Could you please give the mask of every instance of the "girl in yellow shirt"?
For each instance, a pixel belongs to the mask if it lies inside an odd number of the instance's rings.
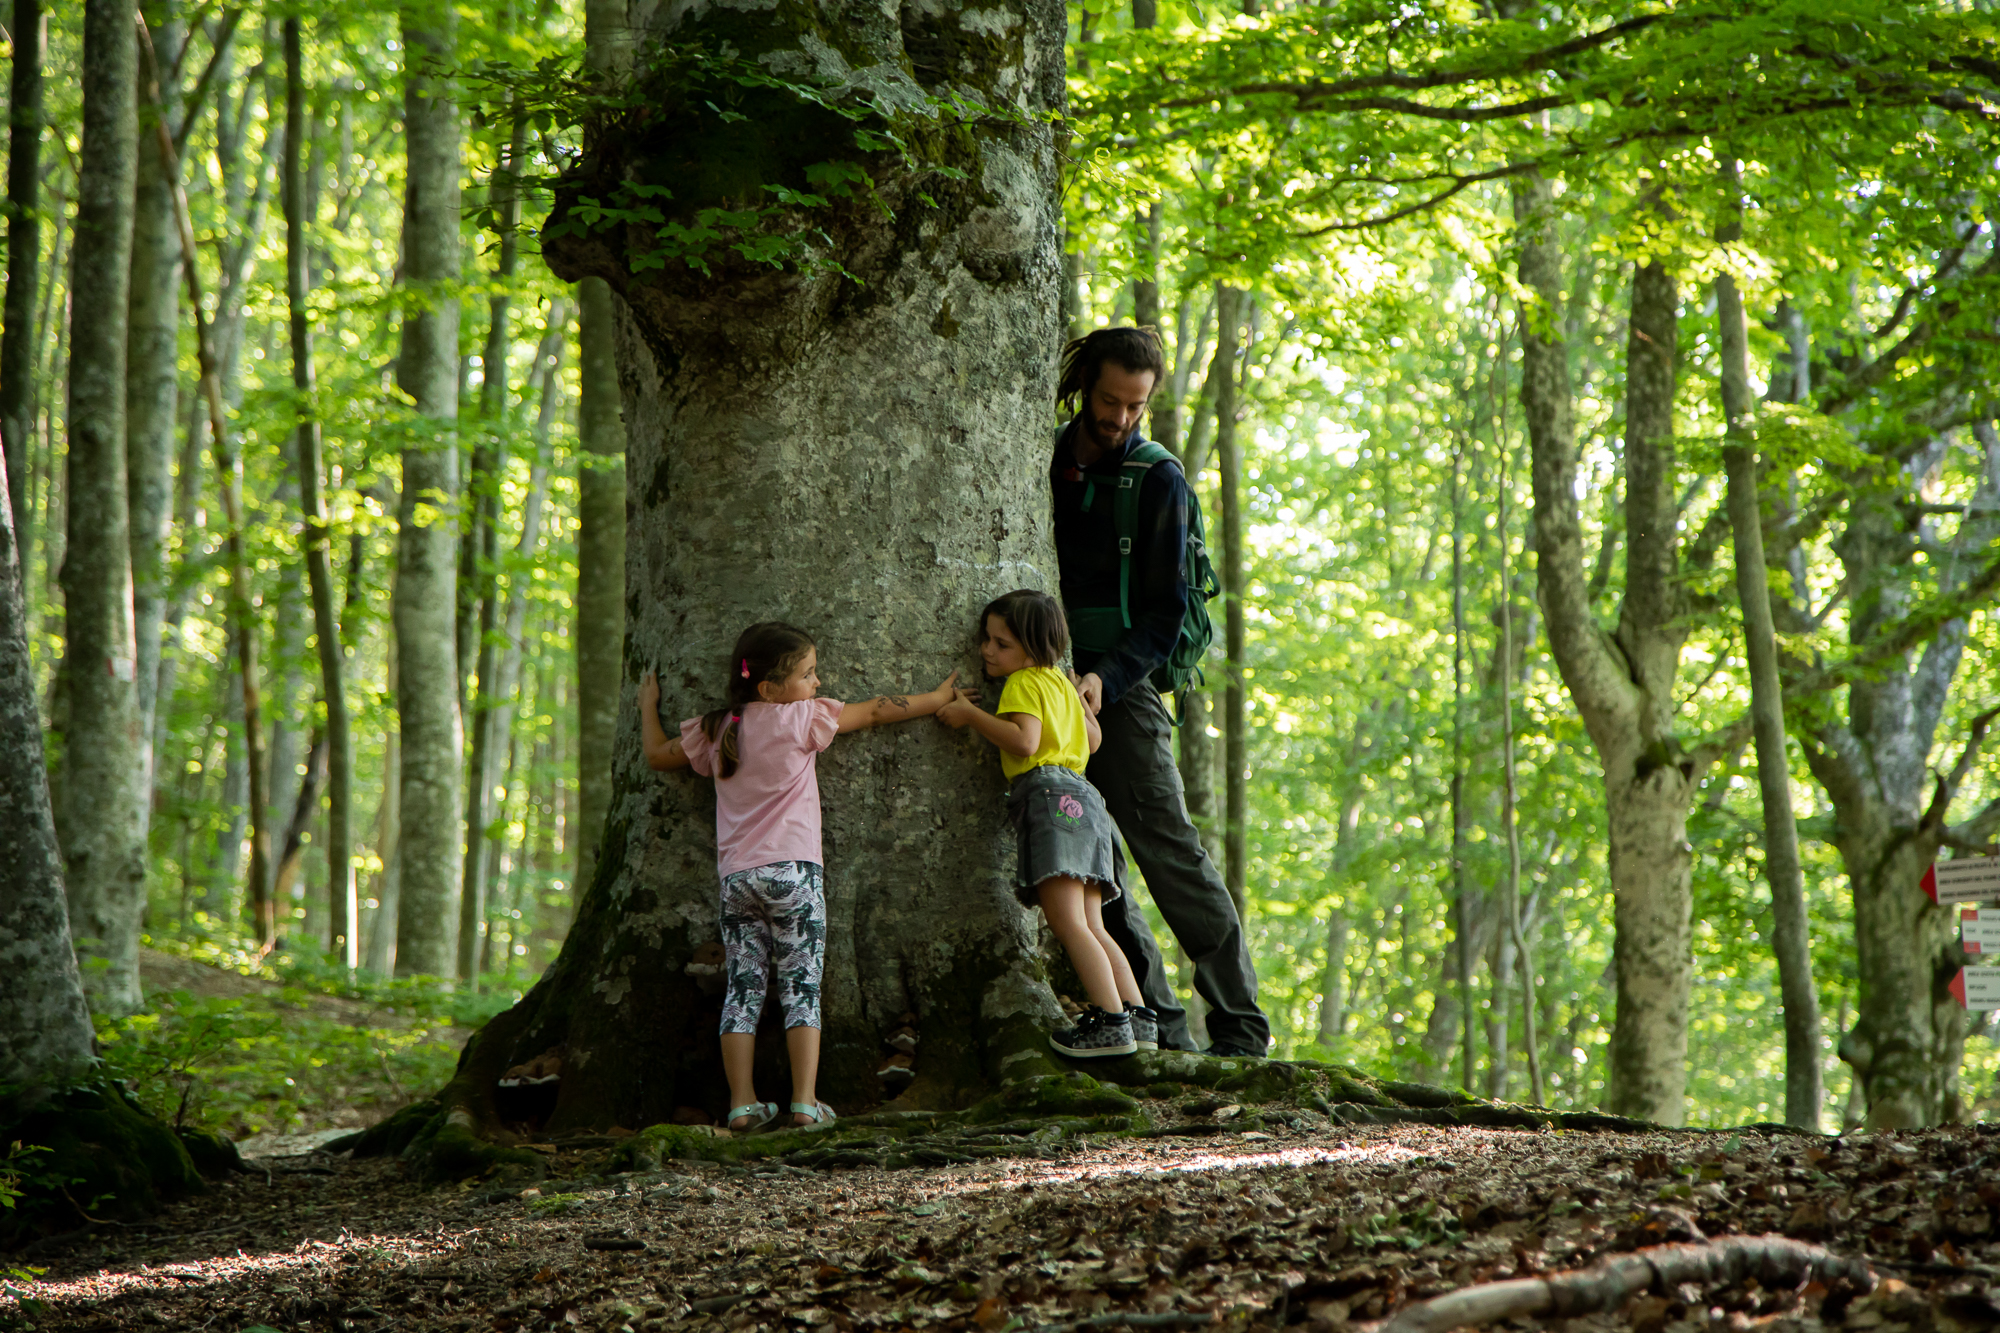
[[[1008,813],[1018,835],[1017,896],[1025,907],[1039,906],[1066,951],[1090,1001],[1076,1026],[1051,1035],[1055,1050],[1076,1058],[1112,1057],[1157,1047],[1157,1017],[1145,1007],[1129,963],[1103,923],[1103,904],[1119,899],[1122,858],[1102,799],[1083,773],[1101,739],[1096,719],[1085,709],[1071,680],[1058,668],[1070,641],[1061,603],[1047,593],[1021,589],[995,600],[982,611],[982,655],[987,675],[1006,678],[995,713],[984,712],[963,693],[939,711],[939,719],[955,727],[971,726],[1000,750],[1003,772],[1009,778]]]

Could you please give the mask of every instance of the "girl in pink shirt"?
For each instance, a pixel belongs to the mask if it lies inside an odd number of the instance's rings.
[[[883,696],[861,704],[819,699],[816,646],[806,633],[782,622],[763,622],[742,632],[732,656],[726,705],[682,723],[678,737],[668,737],[659,718],[657,676],[645,676],[639,697],[645,756],[656,771],[687,767],[716,780],[718,869],[721,877],[721,929],[727,962],[720,1042],[732,1100],[727,1122],[733,1131],[755,1130],[770,1124],[781,1112],[754,1096],[753,1065],[756,1027],[773,971],[785,1017],[793,1081],[790,1124],[796,1127],[827,1123],[835,1117],[814,1089],[820,1041],[820,994],[826,922],[816,757],[838,734],[934,714],[955,697],[956,672],[928,694]]]

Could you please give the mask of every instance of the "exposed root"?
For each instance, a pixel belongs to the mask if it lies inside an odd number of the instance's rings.
[[[1632,1298],[1654,1287],[1669,1289],[1683,1283],[1717,1285],[1754,1277],[1766,1287],[1845,1279],[1864,1292],[1872,1290],[1876,1279],[1868,1263],[1776,1234],[1732,1236],[1702,1242],[1661,1245],[1610,1257],[1589,1268],[1540,1277],[1484,1284],[1408,1305],[1392,1317],[1370,1327],[1374,1333],[1443,1333],[1456,1328],[1545,1313],[1563,1317],[1618,1310]]]

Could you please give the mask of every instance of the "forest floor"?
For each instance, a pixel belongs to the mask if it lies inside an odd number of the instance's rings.
[[[1956,1333],[2000,1325],[2000,1129],[1990,1126],[1829,1140],[1754,1131],[1626,1134],[1310,1125],[1236,1131],[1207,1107],[1149,1104],[1156,1123],[1211,1130],[1197,1138],[1094,1137],[1059,1145],[1054,1154],[935,1168],[814,1170],[676,1162],[657,1172],[601,1176],[601,1155],[555,1150],[548,1181],[525,1190],[477,1184],[423,1191],[393,1162],[308,1153],[250,1158],[251,1170],[145,1224],[114,1228],[22,1260],[47,1267],[28,1300],[0,1298],[0,1327],[43,1330],[252,1329],[352,1333],[728,1330],[931,1328],[973,1333],[1140,1324],[1333,1331],[1358,1327],[1416,1300],[1481,1282],[1574,1269],[1619,1250],[1731,1234],[1782,1233],[1873,1261],[1883,1283],[1865,1297],[1841,1283],[1765,1292],[1752,1283],[1655,1291],[1607,1314],[1512,1325],[1577,1333],[1744,1333]]]

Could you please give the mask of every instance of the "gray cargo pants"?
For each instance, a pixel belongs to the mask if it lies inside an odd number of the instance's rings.
[[[1242,926],[1223,881],[1189,817],[1171,743],[1172,725],[1161,697],[1150,683],[1142,682],[1099,712],[1102,744],[1089,763],[1086,775],[1102,796],[1158,909],[1195,966],[1194,988],[1211,1007],[1206,1023],[1211,1041],[1262,1055],[1268,1047],[1269,1023],[1256,1002],[1257,985]],[[1186,1014],[1175,999],[1161,953],[1133,893],[1128,892],[1104,909],[1105,924],[1128,958],[1148,1006],[1158,1012],[1162,1048],[1192,1049]]]

